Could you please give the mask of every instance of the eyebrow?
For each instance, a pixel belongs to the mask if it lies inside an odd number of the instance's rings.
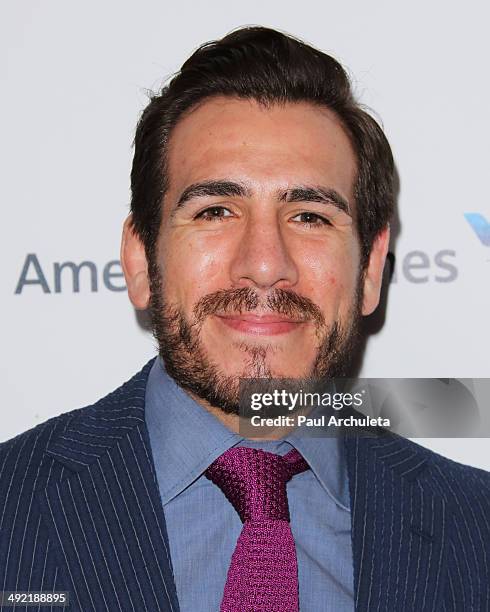
[[[251,197],[252,193],[250,189],[242,183],[226,180],[213,180],[194,183],[184,189],[173,212],[182,207],[188,202],[193,199],[201,197]],[[334,205],[336,208],[350,216],[352,215],[348,201],[334,189],[318,186],[301,185],[293,187],[278,193],[278,201],[290,203],[299,202],[317,202]]]
[[[200,182],[192,184],[185,189],[181,195],[177,203],[177,208],[182,206],[193,198],[212,196],[210,197],[250,197],[250,190],[240,183],[224,180],[214,180],[210,181]]]
[[[290,203],[297,202],[318,202],[328,204],[332,204],[340,210],[350,216],[352,216],[348,201],[334,189],[317,186],[297,186],[289,189],[281,195],[280,200]]]

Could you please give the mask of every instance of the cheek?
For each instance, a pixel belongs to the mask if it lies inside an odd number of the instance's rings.
[[[325,313],[338,311],[343,300],[351,296],[349,279],[338,271],[330,270],[321,277],[315,285],[314,294],[314,299]]]
[[[358,266],[357,250],[348,248],[346,249],[333,249],[320,251],[316,250],[303,259],[303,281],[302,285],[308,296],[312,298],[326,313],[338,310],[344,310],[343,304],[349,305],[352,299],[355,290]]]
[[[358,262],[355,254],[343,249],[341,250],[322,251],[318,250],[307,254],[302,258],[304,275],[314,281],[321,284],[331,286],[342,286],[350,277],[354,277],[358,266]]]
[[[200,297],[224,287],[222,276],[223,264],[223,255],[218,249],[212,248],[202,240],[181,236],[176,236],[165,241],[162,245],[160,261],[166,295],[169,300],[183,305],[185,310],[191,308]]]

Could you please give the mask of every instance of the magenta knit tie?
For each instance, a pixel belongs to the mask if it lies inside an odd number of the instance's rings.
[[[286,489],[286,483],[295,475],[310,468],[299,452],[294,449],[283,456],[260,450],[246,447],[233,447],[223,454],[206,470],[206,476],[220,488],[239,514],[244,524],[231,560],[220,610],[224,612],[295,612],[299,611],[297,562],[295,546],[289,523],[289,513]]]

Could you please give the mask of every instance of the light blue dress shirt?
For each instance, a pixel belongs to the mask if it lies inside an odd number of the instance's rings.
[[[317,438],[292,434],[278,441],[250,441],[232,432],[196,402],[166,373],[161,360],[156,359],[148,378],[145,415],[167,528],[174,577],[181,612],[218,612],[231,559],[242,525],[238,514],[219,488],[202,474],[214,460],[231,447],[239,445],[257,448],[283,455],[294,447],[303,455],[311,469],[292,477],[287,486],[292,532],[297,546],[300,612],[353,612],[353,570],[348,480],[341,437]]]

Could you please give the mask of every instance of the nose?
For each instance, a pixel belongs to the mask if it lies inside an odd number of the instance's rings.
[[[265,219],[249,219],[239,241],[232,261],[230,270],[231,280],[234,287],[252,287],[264,290],[272,288],[284,288],[293,287],[298,281],[298,269],[292,257],[285,240],[278,220],[275,215]]]

